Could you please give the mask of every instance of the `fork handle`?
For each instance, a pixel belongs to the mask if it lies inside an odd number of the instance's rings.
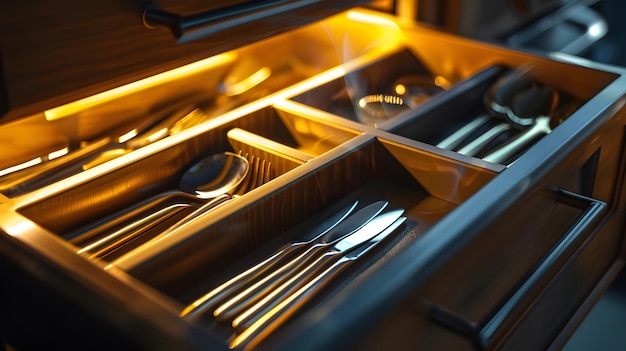
[[[292,275],[290,279],[271,291],[272,292],[248,308],[240,312],[232,321],[232,327],[237,329],[238,331],[242,331],[251,326],[252,323],[268,312],[291,294],[304,286],[316,276],[320,274],[340,257],[336,252],[327,252],[303,269],[298,271],[297,274]]]
[[[167,229],[167,233],[171,232],[189,223],[198,217],[228,202],[234,198],[227,194],[221,194],[210,201],[204,204],[177,222],[172,226]]]
[[[263,261],[230,279],[207,293],[186,307],[180,314],[181,317],[192,320],[197,318],[216,305],[222,299],[226,296],[243,288],[251,282],[263,274],[278,266],[280,262],[284,262],[288,258],[292,256],[304,247],[304,243],[300,243],[285,246],[275,254],[269,257]]]
[[[296,278],[301,276],[315,265],[321,265],[329,259],[327,256],[331,256],[337,253],[336,251],[328,251],[328,245],[315,245],[292,260],[286,263],[277,271],[273,272],[263,279],[257,282],[245,290],[227,300],[214,310],[214,316],[218,322],[223,322],[231,320],[238,315],[255,304],[273,294],[278,290],[286,288],[286,284]]]
[[[352,260],[343,257],[332,265],[278,304],[273,308],[254,321],[251,325],[233,338],[230,342],[229,348],[233,349],[245,343],[244,350],[250,350],[255,347],[274,330],[282,324],[296,312],[306,303],[348,266]]]
[[[328,249],[328,244],[317,244],[310,247],[304,252],[285,263],[280,267],[256,282],[242,291],[229,298],[218,306],[213,312],[214,317],[219,321],[224,321],[229,319],[241,310],[270,293],[273,289],[289,279],[294,273],[301,270],[318,257],[324,251]]]
[[[277,268],[281,264],[287,262],[286,260],[303,251],[313,243],[321,241],[327,233],[335,228],[354,211],[359,202],[353,200],[347,207],[342,203],[339,207],[333,206],[329,212],[325,212],[324,217],[327,218],[310,231],[318,234],[314,238],[299,242],[289,244],[283,247],[275,254],[254,266],[230,279],[201,297],[185,308],[179,315],[191,320],[195,319],[214,306],[232,292],[240,291],[254,282],[267,272],[278,270],[285,267]]]

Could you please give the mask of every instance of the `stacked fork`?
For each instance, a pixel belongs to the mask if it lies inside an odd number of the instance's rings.
[[[209,312],[219,322],[230,322],[236,334],[231,341],[231,348],[244,344],[249,348],[256,344],[297,310],[305,302],[340,272],[375,246],[379,242],[397,229],[407,218],[402,217],[403,209],[381,213],[388,204],[384,200],[369,205],[352,214],[357,206],[356,202],[333,215],[325,222],[328,227],[321,230],[320,234],[312,239],[287,245],[262,262],[223,283],[195,301],[182,311],[180,315],[189,320],[194,320]]]

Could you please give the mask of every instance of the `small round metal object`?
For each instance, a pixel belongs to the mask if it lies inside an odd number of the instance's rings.
[[[390,119],[415,106],[408,100],[404,99],[400,96],[384,94],[375,94],[362,97],[358,100],[357,115],[360,121],[365,124],[373,126]]]

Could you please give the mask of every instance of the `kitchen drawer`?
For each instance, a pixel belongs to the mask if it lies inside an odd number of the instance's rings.
[[[408,25],[405,29],[391,18],[367,11],[356,11],[225,55],[232,58],[225,67],[246,77],[293,49],[296,59],[279,68],[307,71],[293,82],[287,73],[255,85],[261,92],[194,126],[40,188],[6,193],[0,204],[0,226],[8,271],[18,270],[51,290],[50,299],[40,301],[45,307],[59,298],[78,317],[94,317],[79,331],[102,327],[103,335],[122,333],[113,343],[127,341],[152,349],[163,339],[164,348],[225,349],[236,331],[206,309],[190,315],[210,290],[303,235],[310,238],[332,218],[358,201],[355,210],[383,200],[389,209],[404,209],[405,223],[315,295],[283,325],[269,329],[270,336],[257,345],[261,348],[288,349],[364,348],[429,346],[442,349],[472,349],[478,345],[476,336],[503,310],[505,321],[517,321],[569,259],[622,202],[616,192],[624,125],[622,91],[616,87],[624,78],[621,72],[542,58],[473,43]],[[496,163],[436,146],[452,130],[484,111],[483,95],[499,77],[526,64],[534,65],[532,76],[555,87],[578,105],[559,126],[507,163]],[[267,181],[175,229],[151,228],[103,255],[85,250],[85,245],[109,238],[126,224],[125,210],[176,188],[185,171],[204,156],[228,152],[264,160],[272,165]],[[441,82],[441,89],[419,103],[375,124],[359,119],[352,98],[364,94],[377,95],[405,73],[426,75]],[[199,88],[210,107],[220,99],[206,92],[227,87],[211,79],[208,90],[201,84],[210,74],[203,70],[199,78],[179,77],[193,86],[158,81],[153,94],[115,90],[106,100],[85,107],[82,116],[65,116],[65,123],[97,122],[118,99],[157,107],[162,95],[178,87]],[[312,65],[302,64],[310,48],[343,47],[341,59],[327,52]],[[51,324],[55,346],[64,346],[75,333],[64,323]],[[17,306],[26,306],[39,287],[35,282],[22,287],[33,295],[10,292]],[[554,262],[547,260],[562,244],[573,238],[570,246]],[[164,207],[187,198],[182,196],[163,199]],[[551,263],[538,279],[531,279],[546,261]],[[31,316],[12,309],[13,317],[27,319]],[[610,228],[614,234],[624,225],[616,220]],[[103,134],[110,127],[87,123]],[[42,305],[31,305],[26,311],[46,311]],[[185,215],[204,205],[193,202]],[[371,339],[355,340],[369,329]],[[499,333],[487,347],[505,338]],[[327,105],[338,96],[339,108]],[[2,275],[17,281],[19,273]],[[361,34],[368,29],[376,41]],[[365,87],[371,91],[356,91],[354,87]],[[125,123],[140,118],[133,114]]]
[[[615,215],[619,213],[618,198],[613,189],[619,188],[618,181],[622,162],[623,122],[620,113],[588,140],[559,167],[550,172],[535,189],[528,189],[525,196],[508,209],[498,220],[491,222],[485,231],[442,268],[441,274],[429,280],[417,293],[425,307],[431,309],[431,316],[446,325],[468,335],[475,335],[490,323],[496,323],[499,327],[498,333],[506,333],[507,328],[502,328],[502,318],[511,323],[527,312],[535,299],[544,299],[543,294],[549,294],[551,284],[556,286],[553,290],[564,291],[569,287],[572,298],[561,301],[569,304],[568,310],[575,309],[580,301],[611,263],[618,259],[620,234],[615,234],[615,229],[608,230],[607,238],[594,240],[604,242],[603,247],[609,252],[586,254],[603,258],[589,268],[599,270],[585,278],[587,283],[578,285],[563,278],[562,283],[548,283],[554,277],[558,277],[573,258],[577,256],[606,223],[616,221]],[[588,201],[573,205],[558,194],[569,189],[586,197]],[[552,323],[564,323],[570,315],[554,307],[561,313],[558,320],[552,319]],[[532,339],[538,342],[546,342],[554,335],[546,335],[543,340],[535,333]],[[510,345],[526,345],[518,340]],[[484,256],[490,257],[489,262],[479,259]],[[453,286],[463,286],[469,289],[459,290]],[[490,347],[497,341],[489,340]],[[588,228],[580,230],[580,224]]]
[[[547,349],[551,347],[559,350],[563,345],[553,344],[553,340],[558,340],[561,332],[572,332],[565,328],[570,320],[585,302],[588,296],[595,299],[594,290],[601,283],[601,279],[606,275],[610,275],[610,268],[614,264],[619,253],[622,236],[617,233],[605,230],[601,227],[594,232],[580,248],[576,248],[573,253],[559,269],[552,280],[543,287],[541,293],[526,307],[521,316],[517,320],[499,319],[499,315],[481,330],[478,338],[482,348],[489,349],[510,350]],[[607,287],[601,285],[599,291]],[[581,320],[576,320],[572,323],[577,324]],[[560,338],[561,343],[567,339]]]

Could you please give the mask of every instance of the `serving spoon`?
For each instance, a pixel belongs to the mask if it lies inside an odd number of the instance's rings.
[[[71,243],[83,242],[108,230],[119,228],[106,236],[81,248],[77,253],[89,253],[91,257],[101,257],[119,248],[151,228],[164,221],[185,208],[190,207],[190,204],[175,204],[159,209],[158,208],[164,197],[169,197],[177,195],[190,196],[197,199],[210,201],[202,205],[204,212],[231,198],[230,192],[237,188],[249,172],[249,162],[243,156],[230,152],[225,152],[208,156],[193,164],[182,176],[177,189],[158,194],[148,199],[105,218],[96,223],[88,230],[72,236]]]

